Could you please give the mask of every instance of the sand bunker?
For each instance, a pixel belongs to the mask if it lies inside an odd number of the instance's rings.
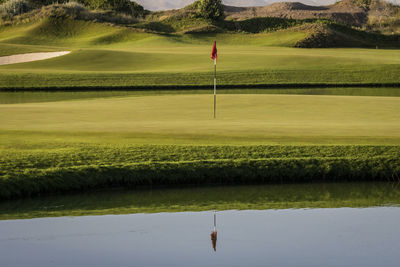
[[[70,51],[63,51],[59,52],[48,52],[32,53],[22,54],[7,56],[0,57],[0,65],[14,64],[19,63],[30,62],[34,61],[43,60],[56,57],[65,55],[70,53]]]

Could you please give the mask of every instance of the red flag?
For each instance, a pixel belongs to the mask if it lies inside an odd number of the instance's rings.
[[[218,57],[216,43],[216,41],[215,41],[212,49],[211,58],[212,59],[216,61]]]

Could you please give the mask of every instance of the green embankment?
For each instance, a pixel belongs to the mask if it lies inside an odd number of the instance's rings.
[[[300,96],[290,95],[238,95],[226,94],[218,97],[218,120],[212,120],[212,95],[184,95],[139,96],[104,98],[85,100],[0,105],[0,176],[0,194],[2,198],[118,186],[133,186],[161,184],[184,184],[275,183],[325,181],[358,181],[362,180],[391,181],[398,180],[400,151],[399,97]]]
[[[268,146],[264,145],[254,146],[164,146],[160,145],[128,146],[112,145],[108,146],[79,144],[75,142],[74,149],[64,148],[55,149],[9,150],[3,154],[0,185],[0,198],[12,198],[73,191],[83,191],[97,188],[149,186],[153,185],[216,184],[286,183],[326,181],[369,181],[398,182],[400,170],[399,163],[400,147],[370,146]]]

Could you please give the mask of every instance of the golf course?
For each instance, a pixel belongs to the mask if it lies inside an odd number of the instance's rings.
[[[48,59],[0,66],[0,199],[14,198],[75,191],[84,191],[105,188],[174,185],[288,183],[298,183],[322,181],[400,181],[400,48],[393,40],[399,36],[382,37],[346,27],[347,42],[328,48],[303,48],[298,45],[310,36],[310,25],[316,21],[290,20],[291,25],[261,32],[183,32],[189,21],[169,19],[162,29],[149,29],[150,25],[160,25],[146,21],[125,25],[80,19],[53,14],[43,18],[33,13],[14,22],[0,25],[0,57],[32,53],[67,51],[71,53]],[[213,116],[213,95],[214,63],[210,58],[211,46],[216,39],[218,48],[216,120]],[[320,27],[344,28],[322,21]],[[205,20],[191,20],[190,27]],[[165,25],[174,30],[166,32]],[[63,5],[53,5],[54,10]]]
[[[88,90],[131,89],[152,89],[179,88],[183,89],[208,88],[212,85],[213,66],[209,58],[210,46],[217,39],[219,52],[218,73],[218,84],[220,88],[233,88],[286,86],[306,88],[313,85],[336,86],[400,86],[399,72],[400,52],[396,49],[375,49],[358,48],[312,49],[294,48],[295,44],[305,38],[307,31],[290,29],[259,33],[213,33],[191,34],[166,34],[147,32],[130,27],[60,18],[45,18],[27,23],[0,27],[0,56],[37,52],[71,51],[68,55],[42,61],[0,66],[0,90],[42,89],[57,90],[77,89]]]

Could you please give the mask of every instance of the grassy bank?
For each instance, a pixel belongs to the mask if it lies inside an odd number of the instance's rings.
[[[79,151],[66,148],[55,151],[10,151],[2,153],[0,198],[20,197],[50,193],[88,190],[97,188],[150,186],[155,185],[212,184],[290,183],[296,183],[324,181],[398,181],[400,172],[400,147],[337,146],[309,146],[305,147],[277,146],[148,146],[119,147],[83,146]]]

